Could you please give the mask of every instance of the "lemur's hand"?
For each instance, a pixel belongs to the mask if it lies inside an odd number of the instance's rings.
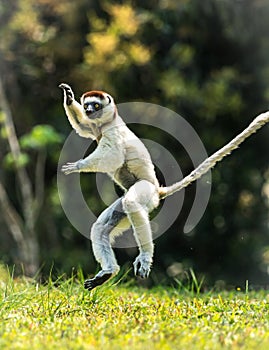
[[[59,89],[60,88],[64,91],[64,95],[65,101],[68,106],[73,102],[74,98],[74,94],[71,87],[68,84],[62,83],[59,85]]]
[[[62,166],[61,171],[66,175],[67,175],[74,172],[79,172],[78,162],[70,163],[72,162],[68,163]]]

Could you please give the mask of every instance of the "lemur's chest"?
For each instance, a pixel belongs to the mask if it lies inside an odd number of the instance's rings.
[[[123,189],[127,190],[138,181],[142,180],[146,180],[158,186],[153,164],[149,153],[145,146],[135,134],[133,133],[124,125],[118,128],[111,129],[106,135],[108,143],[104,142],[104,144],[109,145],[109,152],[119,153],[119,158],[123,157],[123,162],[121,166],[112,173],[110,175],[116,183],[118,183]]]

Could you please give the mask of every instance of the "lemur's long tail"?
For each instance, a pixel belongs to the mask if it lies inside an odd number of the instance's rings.
[[[221,161],[224,157],[228,155],[242,143],[246,139],[254,133],[269,121],[269,111],[257,116],[249,125],[246,129],[245,129],[227,144],[204,161],[195,169],[188,175],[180,181],[170,186],[166,187],[161,187],[159,191],[160,198],[163,199],[186,187],[190,184],[198,179],[208,172],[212,168],[214,167],[217,162]]]

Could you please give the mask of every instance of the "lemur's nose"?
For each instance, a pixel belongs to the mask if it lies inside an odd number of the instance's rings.
[[[93,106],[90,104],[88,104],[84,106],[85,112],[90,114],[91,113],[95,112],[94,111],[94,110]]]

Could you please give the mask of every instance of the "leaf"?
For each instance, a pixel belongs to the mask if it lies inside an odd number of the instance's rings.
[[[38,125],[34,127],[33,128],[30,133],[23,135],[20,139],[20,143],[22,148],[27,149],[40,149],[46,147],[50,145],[58,144],[62,142],[63,138],[52,126],[48,125]]]
[[[30,157],[25,153],[21,153],[17,159],[15,161],[14,155],[13,157],[12,153],[8,153],[4,158],[4,165],[5,167],[10,169],[15,167],[15,165],[18,169],[18,167],[22,167],[26,166],[29,162],[30,161]]]

